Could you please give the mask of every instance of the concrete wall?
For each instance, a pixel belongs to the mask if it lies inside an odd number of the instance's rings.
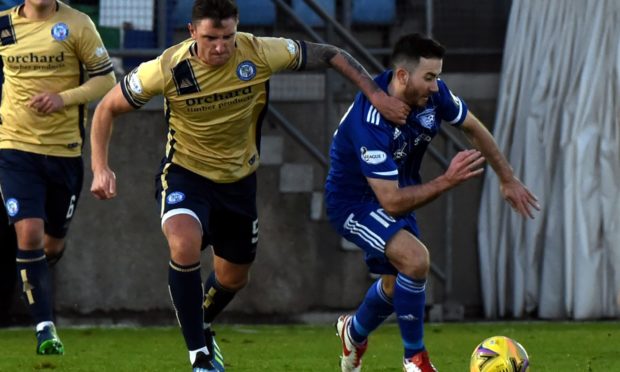
[[[131,112],[117,120],[111,146],[111,164],[118,178],[118,197],[110,201],[97,201],[89,192],[91,178],[89,145],[85,153],[86,176],[84,189],[69,236],[67,253],[55,270],[56,309],[60,318],[73,322],[83,318],[113,322],[123,320],[138,320],[142,322],[174,321],[167,288],[168,249],[160,229],[159,216],[154,197],[154,177],[164,150],[165,128],[162,110],[157,109]],[[355,308],[372,281],[368,275],[360,251],[343,250],[341,241],[321,215],[320,194],[325,171],[277,127],[268,122],[263,127],[263,147],[264,163],[258,171],[260,234],[259,249],[250,284],[231,304],[224,315],[230,318],[252,314],[266,320],[295,320],[294,314],[318,311],[331,311]],[[456,242],[452,258],[453,262],[451,296],[445,297],[445,287],[439,280],[431,279],[430,303],[454,302],[463,305],[473,316],[480,305],[476,240],[476,226],[481,182],[473,181],[453,191],[452,195],[458,202],[454,204],[453,238]],[[325,105],[320,102],[272,102],[277,108],[321,149],[326,149],[334,127],[350,102],[344,94],[343,100],[334,104],[331,123],[325,124]],[[445,79],[456,93],[465,97],[473,111],[488,124],[493,123],[497,75],[467,76],[456,75]],[[419,211],[422,236],[431,251],[433,261],[442,269],[448,260],[443,251],[446,242],[444,213],[446,196]],[[424,168],[424,178],[436,176],[442,171],[427,159]],[[203,279],[211,263],[210,255],[203,254]],[[440,150],[443,145],[439,140],[436,145]]]

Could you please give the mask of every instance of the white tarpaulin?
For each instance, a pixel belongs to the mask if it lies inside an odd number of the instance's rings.
[[[494,135],[521,180],[538,196],[543,209],[534,220],[525,219],[513,211],[502,199],[495,173],[486,172],[479,219],[479,249],[484,310],[488,318],[531,315],[547,318],[590,319],[620,316],[620,13],[620,0],[513,0],[507,35]]]

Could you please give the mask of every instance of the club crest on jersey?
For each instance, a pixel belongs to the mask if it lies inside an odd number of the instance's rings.
[[[14,198],[10,198],[5,202],[7,212],[9,216],[13,217],[14,216],[18,213],[19,209],[19,205],[18,201]]]
[[[237,67],[237,75],[240,80],[244,81],[248,81],[252,79],[256,76],[257,70],[257,69],[254,63],[250,61],[242,61]]]
[[[54,25],[51,30],[51,33],[54,39],[59,41],[63,41],[68,38],[69,33],[69,29],[67,25],[65,23],[59,22]]]
[[[361,157],[363,161],[369,164],[373,164],[374,165],[382,163],[386,160],[387,156],[385,152],[378,150],[369,150],[365,147],[361,147],[360,151],[361,153]]]
[[[420,123],[424,128],[431,129],[435,126],[435,110],[433,109],[428,109],[417,115],[417,118]]]
[[[181,192],[176,191],[178,192],[173,192],[167,196],[166,200],[167,204],[171,204],[169,205],[176,204],[181,202],[185,199],[185,195]]]

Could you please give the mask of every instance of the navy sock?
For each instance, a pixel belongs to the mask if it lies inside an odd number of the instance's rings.
[[[405,358],[409,358],[420,351],[424,350],[423,333],[423,322],[425,302],[425,288],[426,280],[418,280],[408,277],[400,272],[397,277],[394,293],[394,308],[397,315],[398,322],[405,350],[404,354]]]
[[[168,281],[169,283],[169,290],[176,313],[188,350],[196,350],[206,346],[206,344],[202,327],[202,319],[203,315],[202,304],[202,294],[203,296],[202,282],[200,274],[200,262],[187,266],[179,265],[170,260]]]
[[[223,288],[216,279],[214,272],[211,272],[205,283],[205,294],[203,306],[204,310],[204,323],[210,324],[215,318],[232,300],[235,296],[236,292]]]
[[[383,291],[381,278],[379,279],[368,290],[363,302],[358,309],[351,323],[352,325],[349,330],[349,333],[354,342],[361,344],[366,340],[369,334],[382,324],[385,320],[394,310],[392,301]]]
[[[51,279],[45,255],[43,248],[35,250],[24,250],[18,249],[16,256],[16,264],[19,283],[23,293],[23,297],[36,324],[45,321],[53,321],[52,300],[52,292]]]

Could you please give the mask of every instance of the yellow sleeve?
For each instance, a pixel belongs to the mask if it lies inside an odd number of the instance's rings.
[[[270,67],[273,73],[283,70],[298,70],[303,69],[305,62],[305,43],[302,41],[296,41],[291,39],[267,37],[257,37],[260,52],[267,63]]]
[[[102,40],[91,19],[85,16],[85,18],[81,24],[80,33],[76,45],[76,54],[81,63],[86,67],[88,74],[91,78],[96,76],[109,74],[108,73],[113,70],[113,66],[111,60]]]
[[[63,101],[65,106],[69,106],[86,103],[101,97],[111,89],[116,83],[114,72],[110,72],[105,75],[99,75],[91,78],[81,85],[75,88],[64,91],[59,94]]]
[[[164,77],[161,68],[161,56],[156,59],[148,61],[141,64],[124,77],[120,84],[123,93],[128,102],[135,108],[140,108],[145,104],[153,97],[157,95],[163,94],[164,88]]]

